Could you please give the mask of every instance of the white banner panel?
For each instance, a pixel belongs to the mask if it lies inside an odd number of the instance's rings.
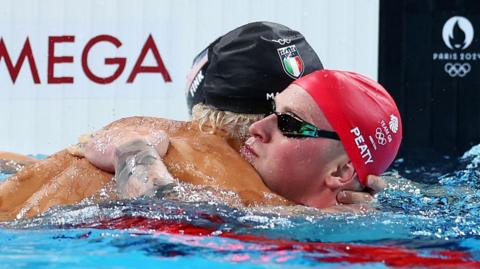
[[[263,0],[235,1],[209,0],[93,1],[35,0],[0,0],[0,7],[0,108],[0,150],[24,153],[40,153],[49,154],[75,142],[79,135],[93,131],[118,118],[136,115],[145,115],[187,120],[185,100],[185,78],[194,56],[219,36],[236,27],[250,22],[264,20],[281,23],[303,33],[327,68],[351,70],[376,78],[378,57],[378,0],[363,1],[349,0],[307,0],[285,1]]]

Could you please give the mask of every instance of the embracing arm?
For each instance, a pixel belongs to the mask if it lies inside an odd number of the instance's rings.
[[[155,130],[151,128],[129,127],[119,128],[105,129],[98,132],[83,141],[81,147],[81,154],[87,158],[92,164],[101,169],[110,172],[114,172],[117,183],[117,189],[118,193],[121,198],[131,198],[143,195],[153,195],[155,191],[163,187],[172,185],[175,181],[166,168],[161,158],[166,154],[169,144],[169,139],[166,133],[160,130]]]
[[[162,130],[156,130],[150,127],[132,126],[124,126],[117,128],[105,128],[93,134],[82,136],[78,144],[69,148],[69,151],[74,155],[82,156],[88,159],[92,164],[101,169],[108,172],[115,172],[115,152],[120,146],[135,140],[144,140],[155,148],[160,156],[164,156],[168,150],[169,142],[168,135]]]
[[[121,198],[135,198],[143,195],[152,196],[159,191],[169,191],[176,183],[176,182],[161,159],[165,154],[160,155],[156,148],[147,140],[143,138],[135,138],[128,141],[116,148],[114,155],[115,176],[117,184],[117,192]]]

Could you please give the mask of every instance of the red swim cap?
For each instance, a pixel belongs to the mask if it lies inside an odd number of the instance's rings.
[[[384,172],[393,161],[398,151],[402,138],[402,125],[399,111],[393,99],[381,85],[371,79],[356,73],[343,71],[321,70],[308,75],[297,80],[293,83],[302,87],[311,95],[322,111],[330,124],[338,134],[345,149],[362,183],[366,185],[366,177],[371,174],[378,175]]]

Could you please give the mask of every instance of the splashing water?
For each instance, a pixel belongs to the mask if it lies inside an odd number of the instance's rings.
[[[59,268],[71,267],[126,268],[140,267],[145,268],[171,265],[179,268],[218,267],[264,268],[274,266],[286,268],[349,265],[362,265],[380,268],[402,266],[450,266],[480,267],[480,200],[479,177],[480,145],[466,152],[457,162],[444,158],[445,165],[438,164],[408,168],[400,158],[390,171],[383,175],[389,186],[386,191],[378,195],[375,203],[376,211],[357,213],[342,213],[328,214],[315,209],[302,207],[236,208],[223,205],[220,200],[209,199],[215,192],[201,192],[187,201],[153,198],[95,204],[87,201],[75,206],[56,207],[33,219],[15,221],[1,224],[0,235],[0,258],[4,266],[11,267],[23,264],[28,266],[57,264]],[[455,170],[445,171],[445,167],[455,167]]]

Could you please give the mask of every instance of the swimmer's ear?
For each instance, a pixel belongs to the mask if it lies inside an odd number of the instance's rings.
[[[333,190],[343,188],[348,185],[352,183],[356,178],[356,174],[353,166],[350,160],[347,162],[342,162],[332,169],[329,173],[325,180],[325,185],[329,188]]]

